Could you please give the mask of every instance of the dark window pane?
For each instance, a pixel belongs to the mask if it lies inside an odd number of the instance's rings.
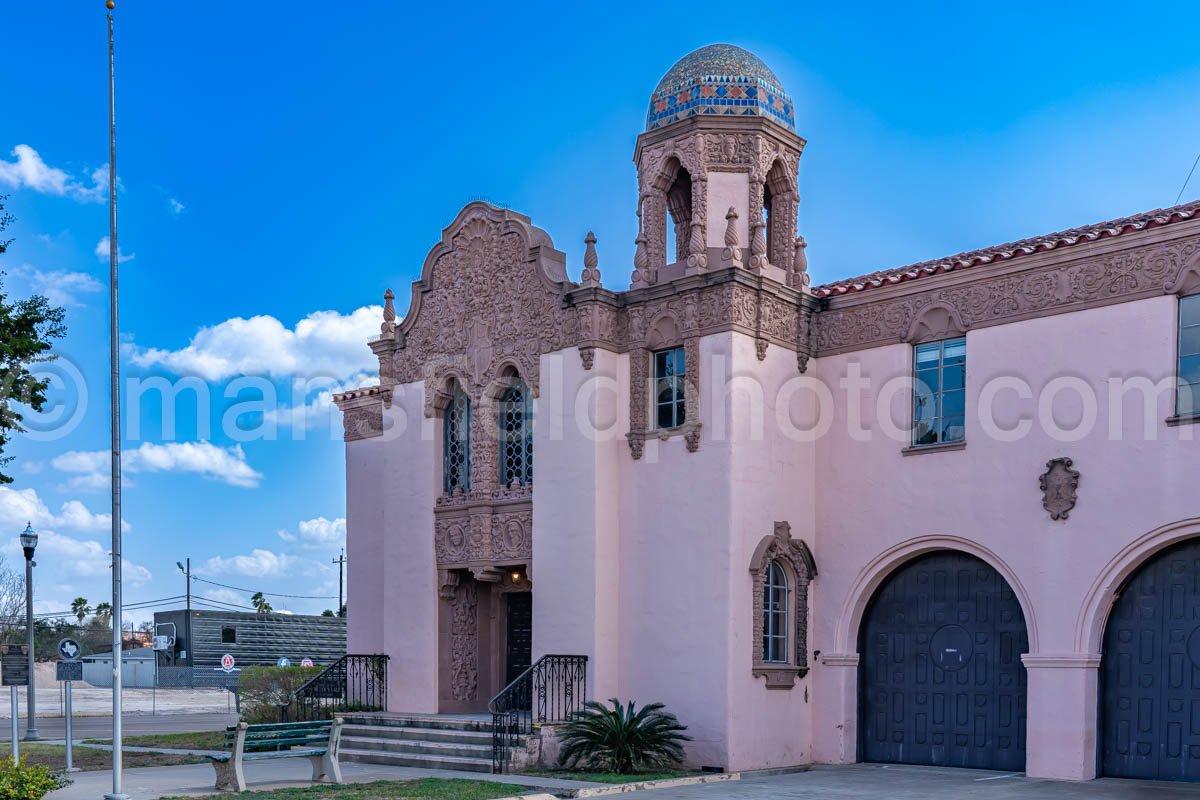
[[[1200,383],[1200,355],[1191,355],[1179,358],[1179,381],[1186,383]]]
[[[965,383],[965,362],[961,362],[956,364],[946,364],[943,369],[942,376],[942,389],[947,391],[964,389]]]
[[[661,428],[669,428],[674,427],[673,414],[673,406],[668,404],[659,406],[657,410],[657,423],[656,427]]]
[[[1200,354],[1200,326],[1183,328],[1180,332],[1179,351],[1180,356]]]
[[[1179,384],[1177,392],[1177,414],[1180,416],[1190,416],[1200,413],[1200,384]]]
[[[940,351],[940,343],[933,343],[918,346],[915,351],[915,363],[918,370],[932,366],[936,366],[939,359]]]
[[[964,338],[946,341],[943,345],[943,361],[949,363],[961,363],[965,362],[966,354],[966,342]]]
[[[965,392],[961,391],[947,392],[942,395],[940,415],[944,417],[955,416],[962,417],[965,413]]]
[[[686,371],[685,355],[684,348],[681,347],[674,350],[674,364],[675,374],[683,376]]]
[[[667,372],[667,353],[665,352],[654,353],[654,369],[655,377],[658,378],[664,376]]]
[[[1191,295],[1180,299],[1180,326],[1200,325],[1200,295]]]
[[[940,442],[955,442],[964,440],[964,418],[960,416],[958,417],[947,417],[942,420]]]

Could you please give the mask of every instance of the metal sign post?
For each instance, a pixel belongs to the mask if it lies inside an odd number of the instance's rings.
[[[10,686],[11,702],[11,756],[14,763],[19,761],[18,690],[16,686]]]
[[[78,660],[82,649],[80,644],[77,640],[70,638],[63,638],[58,645],[58,653],[61,659],[57,665],[57,679],[64,683],[65,695],[65,725],[66,771],[71,772],[79,771],[73,766],[73,728],[72,705],[72,685],[75,680],[82,680],[82,663]]]

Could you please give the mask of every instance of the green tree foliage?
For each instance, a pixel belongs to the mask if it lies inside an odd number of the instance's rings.
[[[681,763],[684,758],[682,743],[692,739],[682,732],[687,730],[673,714],[665,711],[662,703],[650,703],[637,710],[633,701],[624,706],[613,697],[610,708],[601,703],[590,701],[564,727],[560,737],[561,744],[560,763],[568,767],[628,774],[644,770],[668,767]]]
[[[103,602],[96,605],[94,609],[94,613],[97,620],[107,627],[111,622],[113,615],[113,609],[111,604],[107,602]]]
[[[64,310],[60,307],[53,307],[45,297],[39,295],[13,300],[6,294],[0,272],[0,471],[12,458],[1,455],[13,434],[23,432],[21,406],[26,406],[40,412],[45,405],[49,379],[36,380],[31,370],[32,365],[53,359],[51,340],[65,337]],[[13,219],[3,206],[8,196],[0,196],[0,253],[4,253],[11,241],[1,238]],[[12,477],[1,471],[0,484],[12,483]]]
[[[241,719],[251,724],[281,722],[281,707],[287,706],[288,719],[296,720],[293,695],[304,683],[322,671],[322,667],[304,667],[250,666],[243,671],[239,679],[239,693],[241,697]]]
[[[273,611],[271,604],[266,599],[263,593],[261,591],[255,593],[251,599],[252,604],[259,614],[265,614]]]
[[[81,625],[87,616],[91,612],[91,608],[86,598],[78,597],[71,602],[71,611]]]

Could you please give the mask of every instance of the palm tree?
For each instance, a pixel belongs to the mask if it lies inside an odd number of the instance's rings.
[[[692,739],[682,732],[687,730],[672,713],[664,711],[662,703],[650,703],[636,711],[632,700],[625,707],[614,697],[609,701],[613,707],[592,701],[586,702],[584,710],[576,713],[559,734],[561,747],[559,762],[567,766],[629,774],[648,768],[660,768],[682,763],[684,756],[682,743]]]
[[[92,610],[86,598],[78,597],[71,602],[71,611],[81,625],[83,623],[87,615]]]
[[[113,613],[112,605],[106,601],[98,604],[94,609],[94,613],[96,617],[107,624],[111,621]]]
[[[255,593],[251,599],[252,605],[256,608],[257,613],[262,614],[270,613],[273,610],[271,605],[266,599],[261,591]]]

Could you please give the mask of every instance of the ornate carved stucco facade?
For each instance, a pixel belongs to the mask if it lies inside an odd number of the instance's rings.
[[[804,240],[797,229],[798,169],[806,142],[795,131],[791,102],[769,69],[746,51],[716,45],[691,54],[663,78],[634,151],[636,178],[628,204],[639,220],[633,263],[618,267],[603,260],[603,238],[588,234],[578,280],[548,234],[519,213],[476,202],[463,208],[428,254],[402,319],[387,292],[380,336],[369,344],[379,360],[380,385],[338,395],[347,442],[351,650],[391,654],[393,711],[480,711],[526,661],[550,653],[588,656],[588,697],[663,701],[690,726],[692,764],[737,769],[882,758],[870,712],[878,696],[917,702],[920,686],[881,686],[877,676],[915,674],[947,659],[887,665],[866,630],[913,637],[907,653],[928,652],[932,635],[915,616],[909,630],[883,615],[901,580],[914,580],[931,555],[951,553],[984,585],[1003,588],[980,603],[1017,603],[1028,643],[1006,665],[1019,679],[1020,737],[988,709],[978,718],[1002,758],[1019,758],[1029,775],[1081,779],[1105,771],[1105,621],[1125,584],[1145,563],[1200,534],[1200,513],[1185,479],[1200,463],[1189,422],[1169,395],[1113,388],[1114,377],[1157,383],[1176,375],[1182,298],[1200,293],[1200,204],[1192,204],[813,287]],[[966,342],[966,434],[948,445],[913,447],[909,438],[915,347],[959,338]],[[504,481],[501,406],[515,385],[531,396],[533,471],[528,481]],[[447,490],[443,477],[446,413],[460,394],[469,400],[470,481]],[[660,426],[654,353],[682,348],[682,413],[676,425]],[[772,623],[765,575],[778,562],[788,587]],[[787,632],[782,661],[766,661],[762,642],[771,624]],[[973,660],[989,657],[985,626],[974,628]],[[513,594],[529,595],[530,619],[521,617]],[[935,640],[960,641],[965,634],[950,630]],[[993,410],[994,431],[975,412]],[[1090,406],[1081,385],[1101,393]]]

